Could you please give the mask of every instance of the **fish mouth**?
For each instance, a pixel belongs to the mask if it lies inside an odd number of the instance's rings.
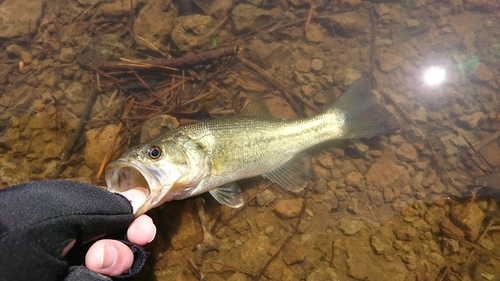
[[[141,163],[130,159],[124,160],[120,159],[108,164],[106,168],[105,178],[107,183],[108,191],[120,193],[136,188],[143,188],[147,190],[148,195],[144,202],[130,202],[136,205],[136,204],[140,206],[135,213],[136,217],[144,213],[155,206],[158,200],[155,192],[160,189],[161,185],[156,176]]]

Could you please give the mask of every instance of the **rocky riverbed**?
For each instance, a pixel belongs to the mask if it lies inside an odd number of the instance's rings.
[[[209,1],[139,0],[108,0],[36,1],[0,0],[0,177],[2,187],[54,177],[80,180],[104,186],[102,168],[130,145],[143,141],[167,128],[205,118],[236,114],[251,97],[261,94],[274,116],[288,119],[318,114],[363,74],[373,77],[373,90],[401,122],[402,128],[396,134],[360,140],[331,142],[311,151],[313,166],[307,193],[291,194],[261,178],[240,181],[247,204],[241,211],[222,206],[209,196],[168,203],[150,212],[158,226],[158,236],[147,248],[152,254],[146,268],[136,280],[381,280],[500,280],[500,243],[499,182],[490,178],[478,182],[478,178],[499,172],[500,162],[499,130],[500,2],[473,0],[426,1],[294,0],[213,0]],[[100,91],[81,136],[64,162],[63,158],[92,92]],[[423,77],[430,67],[443,69],[446,77],[442,84],[431,86]],[[203,54],[211,59],[195,63],[190,59],[171,69],[154,63]],[[213,50],[233,50],[231,55],[216,56]]]

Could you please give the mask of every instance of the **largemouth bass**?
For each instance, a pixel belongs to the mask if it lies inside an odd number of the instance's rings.
[[[219,202],[228,206],[237,208],[243,205],[243,198],[236,181],[261,175],[289,191],[298,192],[304,189],[309,179],[310,160],[302,151],[328,140],[367,137],[392,133],[400,128],[399,122],[386,108],[379,104],[375,95],[371,91],[367,77],[362,77],[356,81],[323,113],[311,118],[286,121],[272,118],[263,101],[251,100],[240,115],[216,118],[203,122],[181,126],[147,142],[131,148],[124,152],[119,159],[109,164],[106,170],[106,180],[109,191],[121,192],[137,187],[146,188],[149,195],[135,215],[139,215],[168,201],[183,199],[208,192]]]

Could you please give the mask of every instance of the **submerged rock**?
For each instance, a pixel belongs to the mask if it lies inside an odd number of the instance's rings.
[[[485,214],[476,203],[467,203],[454,206],[451,211],[451,218],[454,224],[464,231],[466,238],[470,241],[474,241],[478,238],[479,234]]]
[[[210,42],[209,33],[213,26],[213,20],[210,16],[196,15],[191,15],[189,16],[184,16],[178,17],[175,21],[174,27],[171,33],[172,40],[179,49],[184,50],[188,50],[208,44]]]
[[[141,9],[134,23],[133,28],[134,41],[141,47],[144,49],[151,49],[151,45],[159,49],[161,48],[174,28],[174,22],[176,15],[175,9],[172,5],[170,0],[154,0],[152,1],[148,1],[146,5]]]

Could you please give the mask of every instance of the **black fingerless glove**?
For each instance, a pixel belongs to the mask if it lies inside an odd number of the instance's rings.
[[[112,280],[106,277],[91,272],[81,265],[85,254],[83,249],[97,239],[110,234],[121,232],[120,238],[124,239],[124,232],[134,219],[132,206],[126,198],[118,194],[111,193],[98,187],[78,182],[66,180],[50,180],[27,183],[0,190],[0,281],[8,281],[43,280],[52,281],[63,280],[71,273],[69,279],[76,280],[75,276],[85,277],[79,280]],[[124,274],[130,276],[137,273],[142,268],[147,254],[142,248],[134,245],[132,249],[136,257],[133,267]],[[61,253],[68,243],[76,238],[76,244],[65,258],[61,258]],[[71,270],[67,269],[72,265]]]

